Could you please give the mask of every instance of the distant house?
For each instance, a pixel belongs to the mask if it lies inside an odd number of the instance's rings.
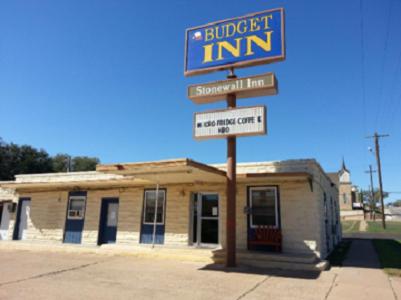
[[[0,187],[14,190],[18,195],[18,209],[11,213],[10,219],[17,221],[7,223],[9,232],[7,236],[19,240],[53,243],[76,243],[86,245],[100,245],[112,243],[118,245],[138,245],[155,244],[159,246],[202,248],[225,248],[226,228],[226,178],[225,165],[208,165],[188,159],[175,159],[162,161],[98,165],[96,171],[29,175],[17,175],[15,181],[0,183]],[[303,255],[308,254],[323,260],[341,239],[341,227],[339,222],[338,189],[314,159],[271,162],[241,163],[237,164],[237,247],[238,251],[281,252],[287,254]],[[254,243],[260,239],[259,233],[264,230],[275,232],[277,244],[272,246]]]

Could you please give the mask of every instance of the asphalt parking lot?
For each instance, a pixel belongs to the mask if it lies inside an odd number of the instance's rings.
[[[0,299],[75,299],[236,299],[348,299],[346,288],[342,293],[340,287],[342,269],[333,268],[329,271],[318,273],[291,272],[285,271],[261,271],[256,269],[240,268],[230,271],[221,266],[206,266],[202,263],[184,262],[169,260],[142,258],[130,256],[110,256],[79,253],[37,252],[18,250],[4,250],[0,251],[1,262],[0,267]],[[383,299],[396,299],[385,297],[392,295],[388,289],[383,291],[378,290]],[[332,292],[334,288],[341,292],[336,294]],[[352,272],[348,274],[352,278],[356,275]],[[358,299],[353,293],[353,299]],[[363,277],[363,272],[358,275]]]
[[[289,275],[281,271],[276,271],[274,275],[249,269],[238,269],[234,272],[227,272],[222,266],[212,267],[199,263],[179,262],[170,260],[152,259],[145,259],[127,256],[108,256],[92,254],[77,254],[45,252],[11,251],[1,250],[0,285],[0,299],[157,299],[294,299],[304,294],[308,294],[307,299],[323,299],[333,280],[334,275],[329,272],[319,274],[291,274],[292,277],[281,277]]]

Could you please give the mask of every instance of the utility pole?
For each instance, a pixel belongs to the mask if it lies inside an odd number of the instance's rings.
[[[382,222],[383,228],[386,229],[385,215],[384,212],[384,205],[383,186],[382,182],[381,165],[380,155],[379,138],[390,136],[387,134],[378,134],[376,131],[373,136],[366,137],[369,138],[374,138],[375,146],[375,152],[377,164],[378,177],[379,183],[379,191],[381,204]]]
[[[377,172],[374,170],[372,170],[372,166],[370,164],[369,166],[369,170],[364,172],[370,174],[370,187],[371,197],[370,206],[370,216],[371,220],[373,215],[374,216],[375,215],[374,210],[375,212],[375,202],[374,195],[373,178],[373,173]]]
[[[67,155],[67,163],[66,161],[67,166],[66,170],[67,172],[71,172],[71,156],[69,155]]]

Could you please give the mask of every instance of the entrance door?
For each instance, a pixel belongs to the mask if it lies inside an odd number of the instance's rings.
[[[85,214],[86,202],[86,192],[71,192],[69,195],[69,199],[68,203],[66,220],[64,238],[64,243],[72,243],[77,244],[81,243],[82,233],[84,225]]]
[[[275,186],[257,186],[257,187],[248,187],[248,205],[249,209],[248,220],[248,249],[252,248],[254,250],[275,250],[271,247],[262,245],[254,245],[250,248],[250,243],[256,239],[256,229],[260,227],[265,227],[280,228],[280,217],[278,193],[278,188]]]
[[[22,240],[26,239],[26,231],[28,227],[28,221],[30,213],[30,206],[31,200],[28,198],[21,198],[19,201],[17,213],[16,226],[15,226],[13,239],[16,240]]]
[[[106,198],[102,199],[100,219],[99,226],[99,230],[98,245],[112,243],[116,243],[117,228],[118,220],[118,216],[119,200],[116,198]]]
[[[159,189],[157,192],[154,188],[153,190],[145,190],[144,194],[143,215],[141,229],[140,243],[149,244],[164,244],[165,224],[165,216],[166,194],[166,189]],[[157,201],[156,200],[156,193],[158,194]]]
[[[193,231],[192,235],[193,239],[192,242],[197,245],[208,244],[218,244],[219,242],[219,199],[218,194],[208,193],[201,193],[197,194],[194,194],[192,208]]]

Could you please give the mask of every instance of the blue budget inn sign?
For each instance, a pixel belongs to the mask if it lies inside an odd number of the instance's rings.
[[[283,8],[278,8],[231,19],[224,20],[197,27],[186,29],[185,61],[185,68],[184,72],[186,76],[207,73],[213,71],[264,64],[285,59],[284,30],[284,12]]]

